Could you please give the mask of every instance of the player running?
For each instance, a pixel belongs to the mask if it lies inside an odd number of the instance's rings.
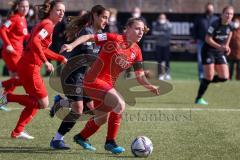
[[[3,44],[2,57],[6,65],[9,72],[11,79],[0,82],[0,87],[3,87],[5,90],[5,92],[12,92],[15,88],[15,86],[17,86],[21,85],[18,78],[17,73],[17,64],[20,59],[22,55],[23,49],[23,44],[25,39],[26,41],[29,37],[29,35],[27,27],[27,22],[25,17],[28,13],[29,9],[29,1],[27,0],[19,0],[14,2],[12,7],[10,11],[10,15],[6,22],[1,26],[0,31],[0,35],[3,41]],[[7,107],[1,106],[0,109],[3,110],[8,111]]]
[[[54,137],[50,143],[51,148],[56,149],[70,149],[66,144],[65,146],[64,138],[65,134],[69,132],[73,128],[83,111],[84,104],[88,105],[84,107],[93,108],[93,102],[90,98],[85,97],[83,92],[78,93],[76,92],[78,87],[81,88],[83,87],[83,81],[84,75],[88,67],[86,66],[82,66],[78,65],[76,69],[73,69],[73,64],[75,65],[84,59],[84,55],[91,55],[91,58],[96,59],[93,57],[97,57],[100,47],[93,43],[85,43],[77,47],[67,55],[69,60],[67,64],[62,71],[61,80],[62,78],[62,85],[64,93],[68,99],[70,103],[71,110],[69,114],[64,118],[59,128]],[[102,31],[108,23],[108,19],[110,14],[102,5],[97,5],[92,8],[90,12],[82,16],[72,20],[68,26],[69,26],[66,31],[68,39],[71,41],[77,38],[76,34],[78,37],[84,35],[102,33]],[[54,113],[57,109],[56,105],[60,105],[59,103],[62,98],[58,95],[59,96],[55,96],[55,102],[53,106],[50,111],[50,115],[53,117],[55,113]],[[88,64],[93,62],[89,62],[89,58],[87,58]],[[64,75],[68,74],[68,76],[64,78],[63,73]],[[72,70],[67,70],[70,66]]]
[[[17,95],[8,93],[1,98],[7,100],[4,102],[16,102],[20,104],[25,106],[21,114],[17,124],[11,135],[12,138],[16,138],[33,139],[34,137],[27,134],[24,130],[25,127],[31,120],[36,114],[39,109],[43,109],[47,107],[49,103],[47,91],[43,80],[41,76],[40,71],[42,64],[44,63],[49,71],[53,71],[54,69],[53,65],[48,62],[47,58],[59,61],[66,63],[67,59],[60,55],[53,52],[48,48],[52,41],[52,35],[53,29],[56,24],[61,21],[64,15],[65,9],[65,5],[60,1],[45,1],[45,3],[39,6],[39,17],[42,21],[35,26],[32,33],[29,41],[23,55],[20,60],[18,64],[18,70],[17,72],[20,80],[25,90],[28,95]]]
[[[232,36],[232,29],[233,29],[230,24],[232,20],[234,13],[234,8],[231,6],[227,6],[223,9],[222,13],[221,18],[213,22],[211,26],[209,27],[205,40],[202,51],[202,60],[204,71],[204,78],[201,80],[197,96],[194,103],[199,104],[206,105],[209,103],[202,98],[202,97],[205,92],[207,89],[209,84],[211,83],[224,82],[228,80],[229,78],[229,71],[227,63],[226,56],[230,54],[230,50],[229,46],[230,40]],[[217,75],[215,75],[215,70],[217,73]]]
[[[139,83],[154,93],[159,95],[159,91],[157,87],[150,84],[145,77],[142,65],[142,55],[141,50],[137,44],[141,39],[146,29],[144,22],[138,18],[133,18],[128,20],[126,27],[125,33],[122,35],[108,33],[87,35],[80,37],[71,44],[67,44],[62,47],[62,51],[66,51],[69,52],[78,45],[88,41],[95,42],[102,47],[97,60],[93,64],[90,69],[86,74],[84,80],[84,90],[88,96],[94,100],[94,106],[95,110],[93,110],[95,116],[89,120],[82,131],[78,134],[74,136],[74,140],[86,150],[95,151],[96,149],[89,143],[88,138],[94,134],[107,120],[111,123],[115,123],[108,131],[105,145],[105,149],[115,154],[121,153],[126,150],[122,147],[118,146],[116,142],[116,138],[119,128],[121,120],[121,115],[125,108],[125,102],[114,87],[114,85],[120,73],[133,65],[137,79]],[[109,117],[109,114],[113,114],[112,118]]]

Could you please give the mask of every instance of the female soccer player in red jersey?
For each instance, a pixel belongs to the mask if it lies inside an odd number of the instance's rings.
[[[6,92],[11,92],[14,90],[15,86],[22,85],[19,82],[17,75],[17,64],[20,59],[22,55],[23,50],[23,46],[24,40],[28,40],[29,36],[27,28],[27,22],[25,17],[27,14],[29,10],[29,4],[28,0],[17,0],[19,1],[15,1],[10,11],[10,15],[6,22],[1,26],[0,31],[0,35],[3,41],[3,44],[2,57],[5,62],[9,72],[11,79],[1,82],[0,81],[0,86],[4,88]]]
[[[53,29],[56,24],[61,21],[64,15],[65,9],[65,5],[60,1],[46,1],[43,5],[39,6],[39,17],[42,21],[37,24],[33,30],[29,41],[23,55],[19,61],[18,66],[18,75],[21,82],[25,90],[28,95],[16,95],[9,93],[6,94],[6,98],[7,102],[16,102],[25,106],[21,114],[17,124],[11,135],[12,138],[19,138],[32,139],[35,138],[23,131],[25,127],[35,115],[39,109],[43,109],[47,107],[49,103],[47,92],[44,82],[40,74],[40,70],[43,63],[46,65],[49,71],[53,71],[54,69],[53,65],[48,62],[47,58],[59,61],[66,63],[67,60],[62,56],[53,52],[48,48],[52,41],[52,35]]]
[[[93,35],[85,35],[80,37],[71,44],[66,44],[62,47],[62,51],[70,51],[78,45],[88,41],[95,41],[97,44],[102,46],[98,59],[94,62],[90,70],[86,74],[84,80],[84,90],[88,96],[94,100],[94,105],[95,109],[94,112],[95,116],[89,120],[83,130],[78,134],[74,137],[74,141],[78,142],[83,148],[88,150],[95,151],[96,149],[89,143],[87,139],[92,135],[108,120],[108,123],[114,122],[115,123],[108,131],[107,140],[105,144],[105,149],[112,152],[112,153],[117,154],[124,152],[125,150],[124,148],[117,145],[115,139],[118,132],[119,127],[121,120],[121,115],[125,108],[125,102],[114,87],[114,85],[120,73],[133,65],[138,82],[145,87],[154,93],[159,95],[159,91],[157,87],[152,85],[147,81],[143,71],[142,62],[142,55],[141,50],[137,44],[141,39],[144,33],[146,27],[144,23],[141,19],[137,18],[133,18],[128,20],[126,27],[125,35],[121,35],[108,33]],[[115,114],[110,119],[109,114]]]

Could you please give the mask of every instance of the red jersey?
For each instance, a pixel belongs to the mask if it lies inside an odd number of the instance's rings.
[[[94,82],[95,78],[101,79],[111,85],[114,85],[121,72],[132,66],[135,62],[142,62],[142,55],[141,50],[137,44],[136,43],[130,44],[126,39],[125,35],[121,35],[110,33],[106,33],[102,34],[99,34],[95,35],[95,40],[97,44],[102,46],[98,58],[93,64],[90,69],[87,73],[85,77],[86,82]]]
[[[28,63],[33,64],[40,66],[45,62],[47,61],[47,58],[59,61],[61,61],[65,58],[64,57],[60,55],[55,53],[49,49],[47,48],[51,45],[52,41],[52,35],[54,27],[54,25],[50,19],[44,19],[34,27],[30,38],[21,60]]]
[[[4,45],[3,47],[6,48],[7,45],[12,45],[15,50],[18,51],[20,50],[21,52],[23,49],[23,43],[25,38],[29,35],[28,33],[27,26],[27,22],[25,17],[21,17],[19,14],[15,14],[9,18],[1,27],[0,32],[1,37],[3,41]]]

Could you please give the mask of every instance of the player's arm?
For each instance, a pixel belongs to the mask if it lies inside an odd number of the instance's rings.
[[[143,86],[149,90],[157,95],[159,95],[159,89],[155,86],[150,83],[147,79],[143,70],[142,62],[135,62],[133,65],[134,70],[136,77],[137,81]]]
[[[231,48],[229,46],[232,36],[232,34],[234,33],[230,32],[228,38],[227,37],[225,48],[226,46],[226,55],[229,55],[231,51]]]
[[[61,49],[60,52],[61,53],[65,51],[67,52],[71,52],[74,48],[83,43],[90,41],[95,41],[95,35],[93,34],[88,34],[90,35],[85,35],[81,36],[71,43],[69,44],[64,44]]]
[[[67,63],[67,59],[63,56],[54,52],[48,48],[45,50],[44,51],[44,52],[46,56],[46,58],[61,62],[62,63],[66,64]]]
[[[7,51],[10,53],[14,52],[14,48],[13,48],[8,36],[9,29],[10,31],[11,29],[14,24],[14,22],[10,20],[7,20],[2,26],[0,29],[0,35],[3,41],[3,42],[6,46]]]

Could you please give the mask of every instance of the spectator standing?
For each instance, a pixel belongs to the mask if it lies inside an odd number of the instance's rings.
[[[229,69],[230,75],[229,77],[231,80],[234,72],[235,65],[236,63],[236,80],[240,80],[240,17],[238,17],[234,19],[234,21],[233,26],[235,30],[233,32],[232,38],[230,42],[231,53],[230,54],[228,58],[229,58]]]
[[[164,15],[163,13],[159,15],[157,20],[152,23],[152,35],[155,36],[156,40],[156,54],[155,54],[157,62],[158,62],[158,70],[159,80],[171,80],[170,71],[170,62],[169,64],[170,58],[170,43],[172,27],[171,23],[168,20],[165,14]]]
[[[197,43],[197,51],[198,69],[198,73],[199,79],[200,81],[203,77],[203,68],[201,54],[202,47],[204,43],[206,34],[209,27],[212,23],[214,21],[217,19],[218,19],[218,17],[214,15],[214,7],[212,3],[207,3],[205,7],[205,11],[204,15],[198,18],[197,19],[194,24],[193,35],[193,36]]]

